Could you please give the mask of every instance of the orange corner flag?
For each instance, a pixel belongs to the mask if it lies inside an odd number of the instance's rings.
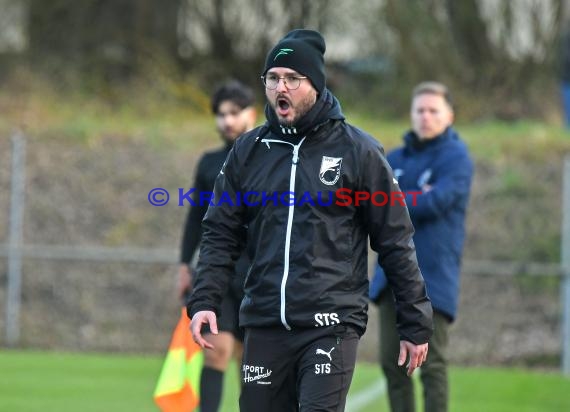
[[[190,321],[183,307],[180,319],[175,329],[154,393],[154,400],[162,412],[192,412],[199,406],[199,384],[203,361],[203,354],[199,345],[194,342],[189,331]]]

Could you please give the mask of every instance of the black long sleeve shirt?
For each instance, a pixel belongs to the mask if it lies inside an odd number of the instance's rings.
[[[215,180],[231,148],[229,145],[214,151],[205,153],[199,161],[195,177],[193,188],[195,189],[192,199],[197,206],[190,206],[183,232],[181,247],[180,263],[190,264],[196,250],[199,246],[201,239],[201,224],[208,208],[208,202],[200,202],[200,193],[209,192],[213,191]]]

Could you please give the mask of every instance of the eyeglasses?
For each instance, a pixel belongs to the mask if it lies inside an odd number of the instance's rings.
[[[266,76],[261,76],[263,83],[267,89],[272,90],[277,88],[280,80],[283,80],[285,87],[289,90],[295,90],[299,88],[302,80],[308,78],[305,76],[288,75],[286,76],[280,77],[274,74],[269,74]]]

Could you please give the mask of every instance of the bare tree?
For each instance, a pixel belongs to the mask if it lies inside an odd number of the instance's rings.
[[[92,70],[112,68],[115,74],[129,74],[143,61],[159,51],[165,56],[176,59],[178,55],[177,25],[180,0],[163,0],[159,2],[151,0],[85,0],[80,2],[72,0],[52,0],[48,2],[39,0],[30,0],[29,33],[30,54],[38,61],[50,60],[68,65],[75,65],[83,70]]]
[[[228,0],[185,0],[183,7],[181,30],[184,53],[191,68],[201,68],[208,66],[210,70],[200,70],[207,75],[216,78],[230,75],[252,80],[257,76],[267,51],[272,44],[287,31],[294,28],[311,28],[322,30],[327,26],[327,19],[330,0],[243,0],[239,2]]]
[[[411,0],[404,3],[396,0],[386,0],[383,10],[388,25],[395,34],[398,42],[394,56],[398,69],[398,78],[403,86],[430,78],[448,82],[456,89],[465,91],[465,106],[476,107],[479,99],[479,111],[492,110],[502,116],[512,118],[542,109],[537,105],[532,109],[532,93],[536,93],[539,83],[552,82],[554,76],[553,63],[557,50],[555,46],[559,30],[562,0],[522,0],[515,2],[504,0],[491,1],[483,0]]]

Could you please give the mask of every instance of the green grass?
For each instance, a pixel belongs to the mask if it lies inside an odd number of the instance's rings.
[[[156,377],[161,367],[161,360],[156,357],[150,358],[107,355],[93,355],[2,351],[0,355],[0,411],[19,411],[23,412],[44,411],[64,412],[69,411],[95,412],[106,411],[153,411],[152,396]]]
[[[454,369],[451,374],[452,396],[451,402],[452,410],[464,412],[494,411],[501,412],[529,412],[570,411],[570,378],[564,378],[557,374],[539,373],[530,373],[524,370],[482,369]]]
[[[50,352],[4,351],[0,352],[0,411],[39,412],[103,411],[108,412],[157,411],[151,398],[163,358],[155,356],[76,354]],[[570,380],[557,374],[514,369],[462,368],[451,368],[451,411],[464,412],[557,412],[570,410]],[[379,383],[382,378],[377,365],[358,364],[349,396],[353,401],[362,392]],[[222,410],[230,412],[237,411],[237,370],[234,366],[226,376],[225,396]],[[374,397],[369,404],[352,412],[388,412],[386,394]]]
[[[24,71],[8,82],[0,99],[2,114],[0,121],[0,138],[15,129],[21,129],[33,139],[61,140],[90,146],[104,144],[110,140],[153,145],[156,149],[199,150],[218,145],[219,141],[214,128],[214,120],[209,111],[209,98],[207,92],[191,82],[174,81],[167,76],[160,76],[142,80],[122,89],[70,92],[74,88],[62,89],[30,72]],[[511,122],[490,120],[465,123],[459,115],[457,127],[476,158],[500,162],[508,158],[517,158],[523,160],[548,160],[552,154],[570,151],[570,132],[559,125],[529,120]],[[342,107],[349,122],[367,131],[378,139],[389,149],[401,144],[401,136],[409,127],[406,113],[402,113],[403,119],[386,119],[384,109],[378,106],[377,113],[369,114],[357,112],[348,107]],[[258,104],[258,123],[262,123],[264,119],[262,108],[264,102],[260,100]]]
[[[521,160],[545,160],[553,153],[558,153],[570,150],[570,131],[555,124],[548,124],[536,121],[528,120],[512,122],[498,121],[491,121],[464,123],[459,118],[455,127],[466,142],[475,158],[500,162],[507,158],[517,158]],[[404,132],[410,128],[409,122],[405,120],[391,120],[375,118],[349,112],[346,115],[350,122],[365,130],[382,142],[388,150],[402,143],[401,139]]]

